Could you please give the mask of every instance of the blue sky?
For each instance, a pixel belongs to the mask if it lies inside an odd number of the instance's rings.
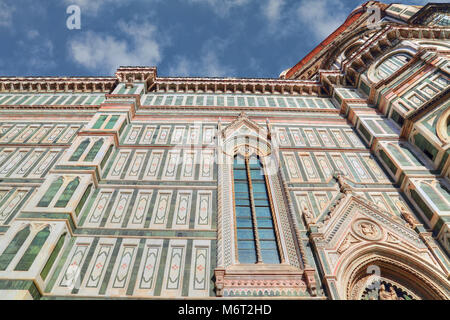
[[[285,69],[293,66],[345,20],[348,15],[362,1],[348,0],[343,1],[335,0],[38,0],[0,0],[0,76],[112,76],[119,65],[157,65],[159,76],[276,77]],[[66,26],[67,15],[66,10],[70,4],[80,5],[81,13],[81,30],[69,30]],[[409,1],[395,1],[399,3],[424,4],[428,1],[413,0]]]

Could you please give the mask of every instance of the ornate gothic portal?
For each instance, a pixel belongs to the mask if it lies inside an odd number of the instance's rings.
[[[227,298],[407,300],[450,299],[450,101],[450,49],[449,4],[418,6],[369,1],[351,12],[345,23],[300,62],[274,79],[198,78],[158,77],[156,67],[120,67],[113,77],[62,78],[58,77],[0,78],[0,299],[110,298],[223,299]],[[373,9],[379,10],[381,19],[373,24]]]

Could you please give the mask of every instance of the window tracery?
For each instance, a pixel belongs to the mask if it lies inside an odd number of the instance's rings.
[[[237,155],[234,159],[233,169],[234,183],[234,193],[238,259],[239,263],[259,263],[280,264],[279,245],[276,235],[272,210],[263,169],[261,162],[256,156],[245,156]]]

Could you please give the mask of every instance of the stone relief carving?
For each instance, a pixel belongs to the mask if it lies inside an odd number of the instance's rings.
[[[352,224],[352,228],[356,235],[365,240],[371,241],[375,241],[380,240],[383,236],[383,232],[380,226],[369,220],[365,219],[360,219],[356,221]]]
[[[342,254],[349,248],[354,244],[360,242],[359,240],[354,237],[351,233],[349,233],[344,240],[340,246],[337,251],[340,254]]]

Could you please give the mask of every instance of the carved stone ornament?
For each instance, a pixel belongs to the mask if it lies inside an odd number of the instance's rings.
[[[373,222],[367,219],[360,219],[356,221],[352,224],[352,228],[355,234],[361,238],[368,241],[376,241],[381,240],[383,236],[383,232],[379,226]]]
[[[306,222],[309,225],[314,223],[314,217],[310,211],[306,206],[307,205],[303,205],[302,212]]]
[[[340,246],[337,253],[342,254],[349,248],[354,244],[360,242],[360,241],[355,238],[351,233],[349,233],[344,240]]]
[[[383,283],[380,287],[379,292],[379,300],[404,300],[404,299],[399,297],[392,286],[391,288],[390,286],[389,290],[386,290],[385,286]]]

